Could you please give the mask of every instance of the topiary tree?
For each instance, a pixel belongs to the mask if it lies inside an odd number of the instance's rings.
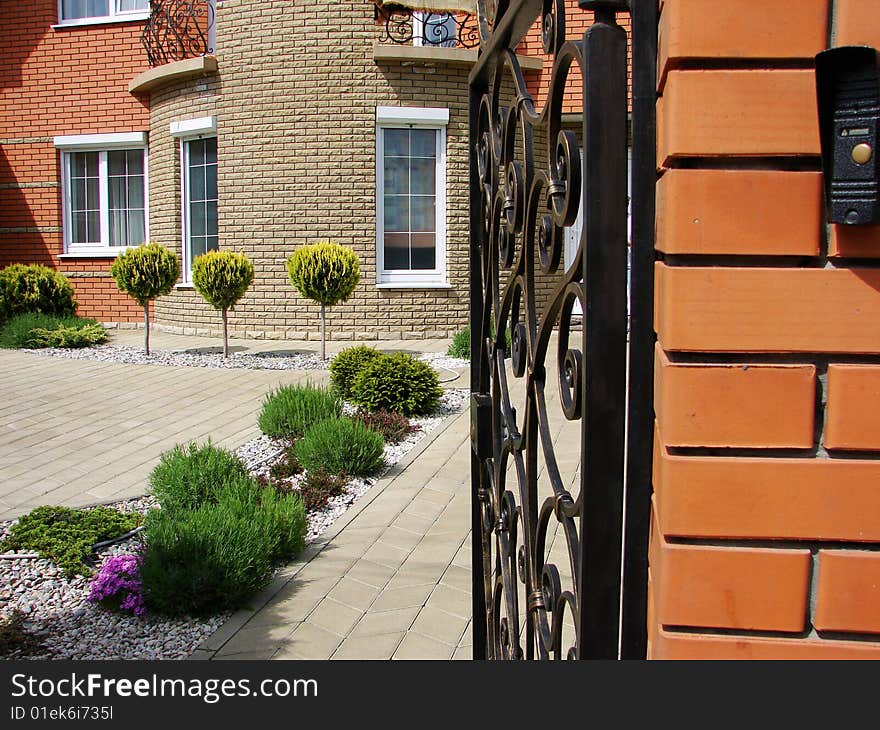
[[[149,302],[156,297],[169,293],[178,277],[180,269],[177,256],[171,251],[157,243],[151,242],[123,252],[115,260],[110,271],[119,289],[134,298],[136,302],[144,308],[145,340],[145,353],[150,354],[149,339],[150,335],[149,322]]]
[[[76,308],[73,289],[67,277],[45,266],[36,264],[32,265],[14,264],[0,270],[0,322],[19,314],[41,314],[65,316],[74,316]]]
[[[321,358],[326,359],[326,307],[345,301],[351,296],[360,279],[359,262],[356,253],[334,241],[327,240],[299,248],[287,258],[287,269],[291,283],[305,297],[320,304],[321,308]]]
[[[211,251],[194,259],[192,266],[192,277],[194,288],[212,307],[222,311],[224,346],[223,351],[224,357],[228,357],[228,310],[240,300],[254,279],[254,268],[246,255],[229,251]]]

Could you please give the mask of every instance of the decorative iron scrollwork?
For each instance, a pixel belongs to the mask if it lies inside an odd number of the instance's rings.
[[[484,38],[480,58],[471,77],[471,196],[472,226],[471,257],[472,297],[472,351],[472,391],[482,410],[475,422],[474,500],[475,550],[475,643],[483,630],[485,656],[496,659],[616,657],[620,594],[626,363],[626,138],[627,134],[626,35],[615,17],[621,3],[581,0],[580,6],[595,12],[595,22],[580,40],[566,40],[565,0],[500,0],[489,7],[481,0],[481,12],[494,16],[494,34]],[[540,14],[544,50],[554,61],[545,107],[536,109],[514,50],[524,32]],[[550,416],[553,409],[580,430],[580,460],[575,482],[564,481]],[[575,67],[587,81],[584,90],[583,145],[562,119],[568,81]],[[574,224],[583,205],[584,225],[576,252],[562,272],[566,228]],[[552,539],[563,541],[567,565],[557,565],[548,551]],[[540,301],[539,283],[551,276],[555,285],[546,304]],[[574,331],[571,318],[577,305],[583,313],[583,329]],[[488,439],[479,429],[491,429],[492,455],[486,455]],[[512,333],[509,353],[504,338]],[[484,411],[491,402],[491,419]]]
[[[175,61],[213,54],[215,51],[210,40],[215,22],[215,8],[213,0],[150,0],[151,15],[142,32],[141,42],[147,53],[149,64],[153,67]]]
[[[379,11],[384,19],[384,28],[378,40],[397,44],[470,49],[479,47],[480,39],[479,28],[473,15],[450,12],[422,12],[400,7],[386,6]]]

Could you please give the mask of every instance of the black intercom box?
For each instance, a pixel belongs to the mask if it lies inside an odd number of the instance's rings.
[[[876,49],[864,46],[847,46],[824,51],[816,56],[816,81],[827,216],[829,222],[853,225],[880,224],[880,182],[877,156],[880,151],[880,78],[878,74],[878,53]]]

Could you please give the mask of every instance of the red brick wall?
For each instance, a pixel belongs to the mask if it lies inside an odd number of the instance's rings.
[[[880,18],[874,0],[800,0],[796,3],[737,0],[708,4],[701,0],[664,0],[661,12],[658,121],[659,163],[655,324],[658,336],[655,377],[656,434],[649,590],[649,656],[653,658],[880,658],[880,318],[880,270],[864,265],[880,253],[880,227],[838,229],[825,224],[812,58],[829,44],[880,43]]]
[[[139,310],[131,300],[118,292],[108,273],[111,259],[63,259],[59,156],[51,141],[57,135],[140,131],[149,129],[149,111],[144,102],[127,93],[128,82],[148,66],[139,38],[143,23],[133,22],[52,29],[57,22],[57,0],[36,0],[26,3],[0,2],[0,203],[0,267],[16,262],[47,264],[71,276],[79,304],[79,313],[106,321],[139,321]]]

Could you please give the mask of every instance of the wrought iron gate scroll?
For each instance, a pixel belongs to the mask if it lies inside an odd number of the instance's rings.
[[[484,0],[478,0],[481,42],[479,59],[470,78],[470,179],[472,498],[474,658],[608,658],[644,656],[651,434],[650,377],[650,272],[653,256],[653,124],[656,0],[579,0],[580,9],[594,11],[594,22],[578,40],[566,40],[566,0]],[[634,46],[644,38],[645,47],[634,54],[634,177],[632,290],[640,294],[627,301],[627,36],[617,16],[634,7]],[[544,50],[553,60],[548,99],[537,109],[514,50],[535,20],[540,18]],[[565,419],[580,426],[580,468],[576,483],[564,484],[548,411],[556,399]],[[577,66],[584,81],[581,137],[562,123],[567,80]],[[573,261],[560,271],[566,228],[574,223],[581,205],[584,211],[581,238]],[[562,571],[546,554],[551,535],[564,542],[567,564]],[[546,304],[538,291],[541,277],[556,277]],[[582,329],[572,329],[572,312],[578,302],[583,313]],[[632,330],[629,358],[627,348],[628,308]]]

